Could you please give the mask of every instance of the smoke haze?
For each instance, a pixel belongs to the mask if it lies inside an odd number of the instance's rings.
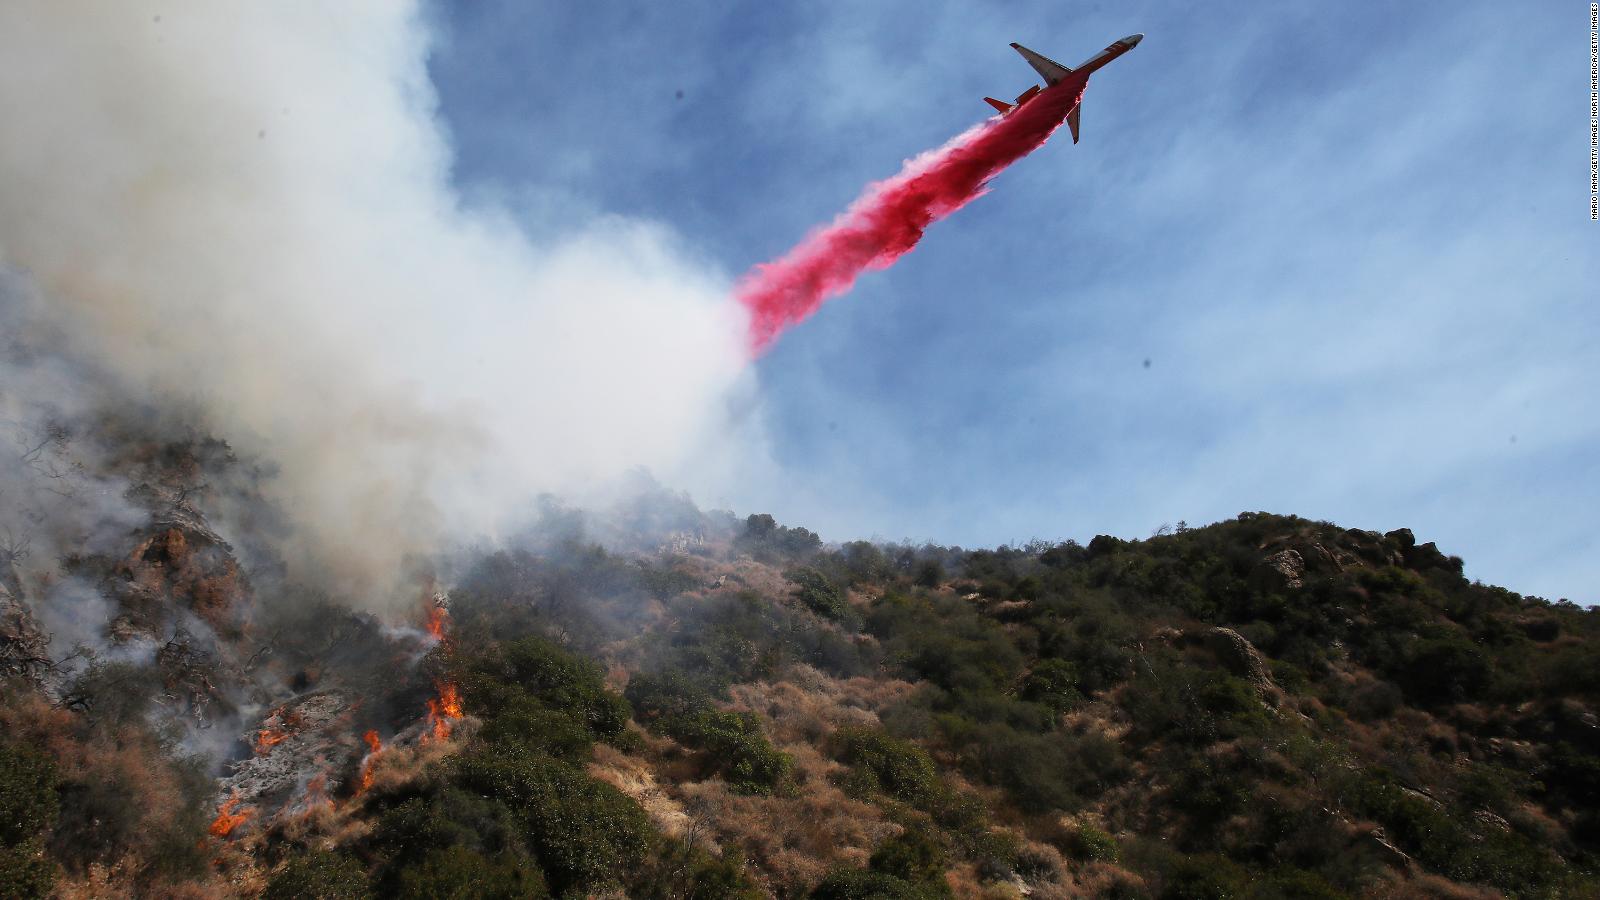
[[[450,185],[450,142],[438,126],[427,71],[428,29],[415,6],[389,2],[247,6],[38,3],[0,7],[0,49],[9,69],[0,86],[0,263],[34,284],[48,319],[140,398],[171,398],[200,407],[216,433],[281,468],[271,488],[297,528],[290,563],[344,591],[369,596],[405,555],[455,531],[481,534],[511,521],[525,500],[544,490],[579,498],[641,465],[671,482],[723,434],[730,403],[744,388],[744,324],[723,277],[650,223],[613,218],[574,221],[558,239],[534,245],[507,211],[464,205]]]

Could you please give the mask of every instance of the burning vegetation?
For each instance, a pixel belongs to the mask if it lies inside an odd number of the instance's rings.
[[[427,700],[427,712],[426,723],[422,738],[424,742],[443,742],[448,740],[457,722],[465,716],[457,685],[449,675],[445,674],[434,680],[436,696]],[[448,651],[449,647],[446,630],[449,619],[447,601],[442,595],[434,599],[427,614],[426,631],[439,649]]]
[[[456,685],[449,681],[442,681],[437,683],[438,697],[427,700],[427,726],[423,740],[441,742],[449,739],[455,723],[463,717],[464,712]]]
[[[264,719],[258,732],[254,748],[257,754],[266,754],[275,746],[290,738],[301,725],[297,717],[285,718],[285,707],[280,706]]]
[[[1402,530],[1383,535],[1264,513],[1148,539],[977,550],[854,543],[828,548],[810,530],[702,513],[680,498],[659,494],[615,515],[622,528],[551,506],[542,525],[512,547],[452,561],[448,593],[421,577],[428,600],[385,622],[285,581],[264,532],[233,522],[224,541],[205,508],[267,508],[247,463],[203,437],[159,438],[132,426],[85,456],[130,473],[116,527],[45,568],[14,547],[0,561],[0,882],[15,896],[451,896],[466,888],[487,896],[782,897],[1188,897],[1584,896],[1597,890],[1600,624],[1595,612],[1466,581],[1459,561]],[[86,502],[109,475],[71,466],[73,443],[45,442],[59,493],[35,492],[38,504]],[[53,616],[63,597],[100,615],[88,627]]]
[[[369,729],[361,736],[368,749],[367,754],[361,759],[359,774],[354,794],[357,798],[371,788],[373,781],[373,766],[383,752],[383,745],[376,730]]]
[[[239,807],[243,799],[235,791],[222,803],[217,815],[208,828],[208,833],[215,837],[229,838],[238,827],[255,815],[256,811],[254,807]]]

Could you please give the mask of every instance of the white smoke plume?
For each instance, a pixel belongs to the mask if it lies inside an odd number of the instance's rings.
[[[744,377],[743,316],[727,300],[727,280],[651,224],[607,217],[573,224],[560,240],[535,246],[507,212],[464,204],[450,184],[451,154],[425,68],[430,36],[420,9],[402,2],[224,4],[24,2],[0,5],[0,264],[34,283],[59,328],[144,398],[172,398],[200,407],[217,434],[281,467],[275,497],[297,525],[292,564],[354,595],[370,595],[405,555],[454,532],[491,533],[539,491],[577,497],[641,465],[670,482],[719,434]]]

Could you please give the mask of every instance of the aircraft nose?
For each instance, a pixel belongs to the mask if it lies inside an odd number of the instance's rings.
[[[1122,39],[1131,46],[1136,46],[1141,42],[1144,37],[1144,33],[1137,33]]]

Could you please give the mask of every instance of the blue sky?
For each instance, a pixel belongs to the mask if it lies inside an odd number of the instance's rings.
[[[1467,560],[1468,575],[1551,598],[1600,602],[1600,362],[1600,226],[1588,220],[1587,4],[1065,4],[1061,3],[561,4],[504,2],[436,6],[437,46],[430,65],[462,195],[510,203],[533,235],[578,217],[617,213],[667,224],[689,252],[732,277],[782,251],[843,208],[863,186],[984,117],[983,95],[1014,96],[1033,74],[1005,45],[1016,39],[1071,66],[1131,31],[1148,38],[1090,81],[1079,146],[1059,139],[1000,176],[990,194],[931,230],[919,249],[786,335],[757,366],[760,419],[774,449],[777,476],[701,503],[767,511],[838,541],[861,536],[977,545],[1111,533],[1140,538],[1165,523],[1210,521],[1262,509],[1384,530],[1404,526]]]

